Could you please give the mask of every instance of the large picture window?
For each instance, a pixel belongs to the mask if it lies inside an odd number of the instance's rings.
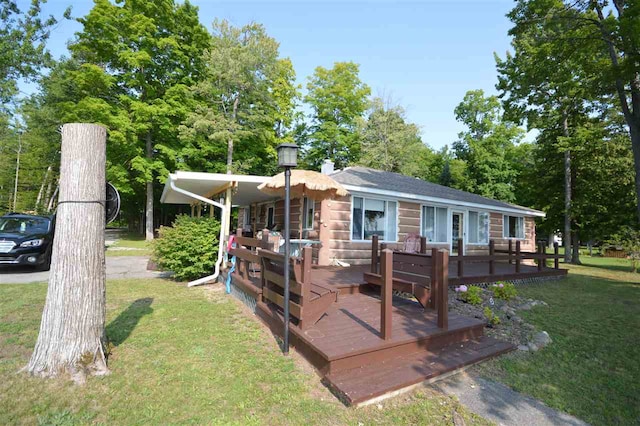
[[[306,197],[305,196],[303,203],[303,226],[305,230],[313,229],[314,217],[314,201]]]
[[[426,237],[427,242],[446,243],[448,240],[447,225],[448,227],[448,208],[428,206],[422,206],[422,235]]]
[[[469,211],[468,236],[468,243],[473,244],[489,244],[489,214],[485,212]]]
[[[523,239],[525,238],[524,225],[524,217],[504,215],[503,220],[503,234],[504,238],[512,238]]]
[[[397,241],[397,203],[394,201],[389,201],[359,197],[352,197],[352,240],[371,240],[374,234],[384,241]]]

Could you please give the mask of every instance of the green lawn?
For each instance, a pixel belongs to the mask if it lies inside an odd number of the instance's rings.
[[[534,354],[514,353],[482,365],[479,369],[486,377],[503,382],[517,390],[542,400],[550,406],[574,415],[593,424],[639,424],[640,417],[640,274],[630,273],[630,261],[622,259],[582,256],[583,266],[565,265],[570,271],[567,280],[519,287],[520,295],[546,301],[550,307],[536,307],[531,311],[521,313],[524,319],[549,333],[554,341],[550,346]]]
[[[151,254],[151,250],[149,244],[144,237],[136,234],[125,234],[112,245],[109,248],[106,252],[106,256],[147,256]]]
[[[426,389],[383,402],[382,407],[372,406],[361,409],[346,409],[322,386],[314,372],[294,354],[286,359],[280,354],[271,334],[234,299],[221,292],[203,288],[187,289],[184,285],[158,280],[122,280],[107,282],[108,336],[116,344],[109,362],[112,374],[106,377],[90,379],[83,387],[61,380],[42,380],[15,373],[27,362],[35,341],[46,291],[45,284],[23,285],[0,285],[0,424],[207,424],[451,424],[456,411],[468,424],[488,424],[485,420],[472,415],[452,399]]]

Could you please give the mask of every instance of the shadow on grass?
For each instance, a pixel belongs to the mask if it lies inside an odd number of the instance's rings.
[[[154,299],[149,297],[138,299],[132,303],[113,320],[109,324],[106,328],[106,333],[109,341],[115,346],[117,346],[124,342],[130,335],[135,328],[142,317],[153,312],[151,305]]]

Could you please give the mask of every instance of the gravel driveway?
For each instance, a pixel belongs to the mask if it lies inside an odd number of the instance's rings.
[[[147,270],[148,257],[144,256],[124,256],[122,257],[106,257],[106,275],[107,279],[144,278],[159,278],[167,276],[167,273]],[[27,267],[8,267],[4,266],[0,268],[0,284],[24,284],[38,282],[43,282],[48,280],[49,272],[37,272]]]

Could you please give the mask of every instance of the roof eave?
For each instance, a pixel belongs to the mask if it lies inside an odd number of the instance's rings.
[[[528,216],[541,217],[545,217],[546,213],[534,209],[501,207],[478,203],[460,201],[443,198],[420,195],[379,189],[356,185],[342,184],[344,188],[351,192],[367,193],[389,197],[414,201],[425,202],[432,202],[451,205],[480,208],[486,210],[501,212],[514,213]]]

